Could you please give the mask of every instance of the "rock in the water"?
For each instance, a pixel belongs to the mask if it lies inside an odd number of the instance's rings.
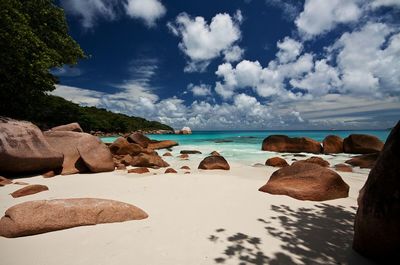
[[[29,122],[23,121],[19,121],[7,118],[0,117],[0,173],[17,174],[22,174],[48,171],[54,169],[60,168],[63,162],[63,154],[54,149],[46,140],[39,128]]]
[[[128,173],[132,173],[141,174],[148,173],[150,172],[148,168],[144,167],[140,167],[136,168],[128,170]]]
[[[353,248],[362,255],[369,257],[383,263],[392,263],[400,259],[400,180],[399,176],[400,170],[400,121],[391,132],[375,165],[370,172],[367,180],[358,199],[359,205],[355,219],[354,232]]]
[[[216,152],[218,151],[214,151],[210,153],[210,155],[215,156],[220,156],[220,153]]]
[[[316,164],[303,162],[298,162],[286,167],[282,168],[274,172],[266,184],[258,190],[266,193],[281,195],[286,195],[301,200],[322,201],[348,197],[349,187],[337,173]]]
[[[383,147],[384,143],[377,138],[377,137],[371,135],[357,134],[352,134],[345,138],[343,144],[343,148],[345,153],[361,154],[377,153],[381,151]]]
[[[154,149],[152,150],[161,149],[167,149],[174,146],[177,146],[178,144],[177,142],[169,140],[164,140],[166,141],[153,141],[149,144],[149,148]]]
[[[281,152],[298,153],[302,152],[313,153],[321,153],[322,148],[320,143],[312,139],[303,137],[301,138],[291,138],[287,136],[283,135],[271,135],[264,139],[262,146],[262,150],[267,151]]]
[[[179,169],[188,170],[190,170],[190,167],[188,166],[183,166]]]
[[[329,162],[325,160],[320,157],[312,156],[314,157],[311,157],[307,159],[300,161],[298,162],[304,162],[317,164],[324,167],[329,167],[330,165],[330,163]]]
[[[82,128],[81,127],[78,123],[74,122],[76,123],[65,124],[67,125],[62,125],[51,128],[51,131],[70,131],[79,132],[83,132]]]
[[[48,187],[44,185],[38,185],[34,184],[36,185],[29,185],[20,189],[17,190],[10,194],[14,198],[35,194],[44,191],[48,190]]]
[[[77,173],[90,171],[91,172],[105,172],[114,170],[114,164],[110,150],[98,137],[90,135],[90,134],[66,131],[49,131],[44,133],[46,139],[54,149],[63,153],[64,155],[64,160],[62,166],[62,175],[74,174]]]
[[[147,218],[148,216],[144,211],[137,207],[126,203],[111,200],[87,198],[77,199],[64,199],[48,200],[30,201],[18,204],[6,210],[5,214],[0,221],[0,235],[9,238],[39,234],[59,230],[81,226],[105,223],[121,222],[131,220],[138,220]]]
[[[285,167],[290,165],[286,162],[286,160],[285,159],[278,157],[272,157],[274,158],[269,158],[265,163],[265,165],[275,167]]]
[[[323,152],[324,154],[328,154],[343,153],[343,140],[341,137],[334,135],[328,135],[323,141],[322,143],[323,147]]]
[[[171,168],[167,168],[164,173],[166,174],[171,173],[177,173],[177,171],[175,169]]]
[[[143,148],[139,145],[134,143],[130,143],[126,138],[122,137],[118,137],[109,147],[109,148],[112,153],[112,154],[119,155],[125,155],[129,154],[132,155],[136,155],[142,152]]]
[[[230,167],[228,163],[224,157],[220,156],[208,156],[201,161],[198,167],[198,169],[212,170],[217,169],[226,170],[230,170]]]
[[[184,134],[184,135],[188,134],[192,134],[192,130],[188,127],[184,127],[180,130],[180,134]]]
[[[348,165],[344,164],[337,164],[335,165],[335,169],[336,171],[347,172],[353,172],[352,167]]]
[[[197,150],[182,150],[181,149],[180,154],[201,154],[203,153]]]
[[[167,152],[162,155],[164,156],[174,156],[169,152]]]
[[[132,134],[130,134],[127,138],[127,140],[128,142],[137,144],[146,149],[151,141],[151,139],[141,133],[136,132]]]
[[[379,153],[374,153],[370,154],[367,154],[354,157],[344,162],[348,164],[349,164],[353,166],[357,166],[361,168],[373,168],[377,159],[379,155]]]
[[[151,168],[158,167],[168,167],[169,165],[168,163],[163,160],[160,156],[156,155],[151,155],[142,153],[138,155],[131,158],[133,159],[130,161],[130,165],[132,166],[139,167],[153,167]]]
[[[4,177],[0,176],[0,186],[3,186],[8,185],[13,183],[11,180]]]

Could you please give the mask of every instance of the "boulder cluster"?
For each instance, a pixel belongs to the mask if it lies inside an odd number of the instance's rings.
[[[11,175],[22,175],[36,173],[50,174],[51,171],[65,175],[83,172],[102,172],[114,170],[114,164],[111,153],[105,144],[101,142],[99,138],[83,132],[79,125],[75,123],[56,127],[48,131],[43,132],[36,126],[29,122],[0,117],[0,173]]]
[[[281,152],[298,153],[302,152],[320,154],[320,153],[327,154],[343,153],[360,154],[364,154],[379,153],[383,147],[383,142],[376,137],[371,135],[357,134],[352,134],[343,139],[335,135],[329,135],[321,143],[310,138],[304,137],[289,137],[285,135],[272,135],[265,138],[262,144],[262,150],[267,151]]]
[[[321,143],[312,139],[304,137],[297,137],[293,138],[283,135],[272,135],[265,138],[262,144],[262,150],[267,151],[297,153],[331,154],[341,153],[360,154],[344,162],[350,165],[362,168],[372,168],[383,147],[384,143],[375,136],[360,134],[352,134],[343,139],[335,135],[328,135]],[[274,157],[267,160],[266,165],[278,167],[284,167],[286,161],[283,162],[281,158]],[[325,167],[329,166],[329,162],[323,161],[317,157],[314,157],[307,159],[311,162],[317,163]],[[347,169],[340,168],[346,171],[350,171]]]
[[[149,139],[148,137],[140,133],[136,132],[125,137],[120,137],[115,140],[109,147],[110,150],[113,156],[113,159],[116,167],[121,169],[127,166],[156,168],[167,167],[170,165],[162,159],[155,150],[159,149],[168,148],[178,145],[177,142],[168,140],[164,141],[157,141]]]

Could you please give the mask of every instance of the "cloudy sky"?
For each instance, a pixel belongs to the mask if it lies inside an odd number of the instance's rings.
[[[196,130],[245,129],[370,129],[392,127],[400,117],[400,0],[211,0],[193,1],[171,0],[58,0],[58,4],[65,10],[71,34],[89,57],[73,68],[67,66],[53,71],[61,80],[53,93],[80,104],[105,108],[113,111],[160,121],[177,128],[188,126]]]

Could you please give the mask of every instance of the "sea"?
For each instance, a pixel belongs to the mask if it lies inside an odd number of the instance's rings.
[[[253,165],[259,163],[265,163],[265,160],[277,154],[273,152],[266,152],[261,150],[262,143],[265,138],[270,135],[286,135],[290,137],[308,137],[321,142],[327,135],[336,135],[344,138],[352,134],[365,134],[374,135],[384,142],[388,136],[390,132],[389,130],[311,130],[288,131],[283,131],[194,131],[189,135],[163,134],[165,135],[147,134],[148,137],[155,140],[172,140],[178,142],[179,146],[172,148],[172,155],[178,155],[181,150],[197,150],[203,153],[200,157],[213,151],[217,151],[229,161],[239,162],[248,165]],[[102,142],[112,143],[117,137],[103,137]],[[159,152],[161,155],[164,151]]]

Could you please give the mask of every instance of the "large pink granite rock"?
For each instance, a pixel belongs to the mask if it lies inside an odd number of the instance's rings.
[[[54,149],[63,153],[64,155],[64,160],[62,166],[62,170],[61,174],[64,175],[72,174],[90,171],[91,172],[105,172],[114,170],[114,164],[110,150],[105,144],[101,142],[99,138],[86,133],[82,133],[67,131],[48,131],[44,133],[46,139]]]
[[[354,229],[354,233],[353,248],[361,254],[376,260],[381,264],[393,264],[400,259],[400,123],[399,121],[390,134],[377,160],[375,165],[370,172],[367,180],[362,190],[358,199],[358,208],[355,220]]]
[[[39,128],[29,122],[13,120],[8,118],[0,117],[0,173],[20,174],[42,172],[60,168],[63,162],[63,154],[54,149],[46,140]]]
[[[122,222],[124,221],[145,219],[149,216],[141,209],[133,205],[121,202],[111,200],[87,198],[77,198],[75,199],[62,199],[48,200],[30,201],[15,205],[6,210],[5,214],[0,221],[0,236],[11,238],[38,234],[80,226],[94,225],[104,223]]]
[[[312,139],[303,137],[299,138],[292,138],[285,135],[271,135],[264,139],[262,145],[262,150],[267,151],[281,152],[298,153],[302,152],[311,153],[321,153],[322,148],[320,143]]]
[[[337,173],[317,164],[300,161],[288,166],[280,169],[274,172],[266,184],[259,189],[260,191],[278,195],[286,195],[301,200],[322,201],[348,197],[349,187]]]

